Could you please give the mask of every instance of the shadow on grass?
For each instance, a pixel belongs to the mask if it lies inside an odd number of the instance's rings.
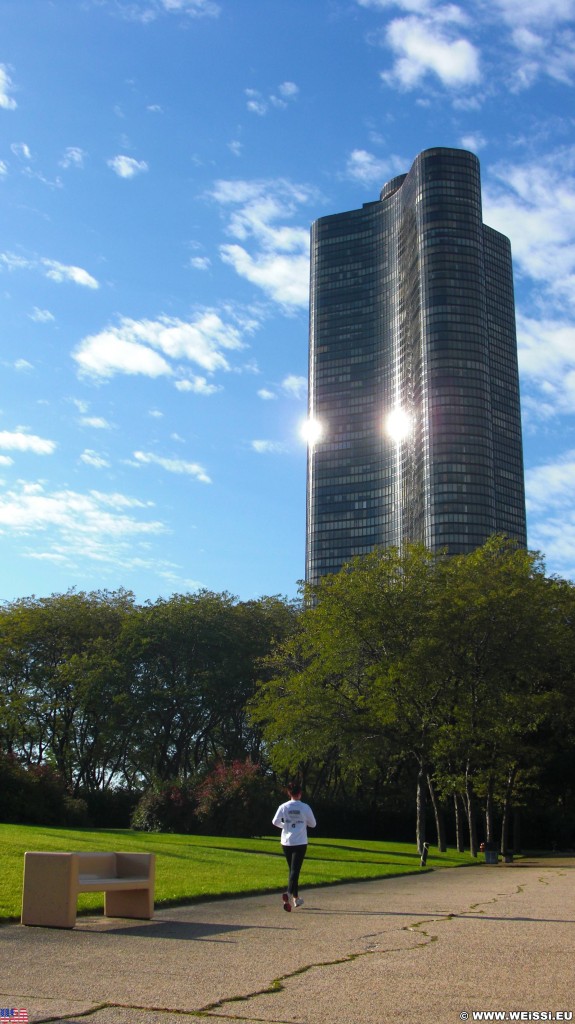
[[[387,857],[391,856],[409,859],[420,859],[420,854],[416,851],[412,853],[395,850],[388,850],[379,852],[373,849],[354,846],[345,846],[338,843],[336,847],[327,842],[312,840],[313,848],[326,847],[335,852],[340,850],[355,853],[366,853],[376,857]]]

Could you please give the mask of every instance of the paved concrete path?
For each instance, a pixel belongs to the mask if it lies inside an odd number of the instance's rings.
[[[80,1024],[200,1024],[205,1021],[282,1024],[455,1024],[479,1011],[570,1012],[575,1022],[575,859],[552,858],[438,871],[415,876],[306,890],[304,907],[289,914],[283,912],[279,895],[241,898],[158,911],[151,922],[131,922],[81,916],[73,932],[10,925],[0,928],[0,1008],[27,1008],[31,1022],[68,1020]]]

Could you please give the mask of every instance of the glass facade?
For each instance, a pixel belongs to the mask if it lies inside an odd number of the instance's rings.
[[[480,172],[477,157],[463,150],[437,148],[420,153],[408,174],[397,176],[382,189],[379,201],[364,204],[363,208],[319,219],[312,225],[309,381],[309,415],[322,429],[308,456],[306,579],[312,582],[377,546],[400,546],[407,541],[420,541],[433,550],[445,548],[452,553],[468,553],[498,531],[526,546],[525,504],[511,251],[508,239],[482,223]],[[393,434],[387,426],[392,412],[403,429]]]

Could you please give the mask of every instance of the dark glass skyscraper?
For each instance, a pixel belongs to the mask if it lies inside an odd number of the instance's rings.
[[[386,183],[378,201],[367,203],[360,209],[318,219],[312,227],[309,379],[309,417],[319,434],[309,447],[308,466],[306,578],[312,582],[375,547],[418,541],[433,550],[445,548],[451,553],[468,553],[497,531],[527,545],[515,317],[510,240],[482,223],[480,172],[477,157],[463,150],[439,148],[421,152],[409,172]]]

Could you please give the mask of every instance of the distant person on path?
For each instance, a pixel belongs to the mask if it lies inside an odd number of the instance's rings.
[[[282,848],[288,864],[289,873],[287,890],[282,896],[284,911],[291,912],[292,908],[300,907],[304,901],[299,896],[299,874],[306,854],[308,841],[307,828],[316,826],[316,820],[310,806],[301,800],[301,785],[294,781],[287,788],[290,799],[279,806],[273,819],[273,825],[281,829],[281,840]]]

